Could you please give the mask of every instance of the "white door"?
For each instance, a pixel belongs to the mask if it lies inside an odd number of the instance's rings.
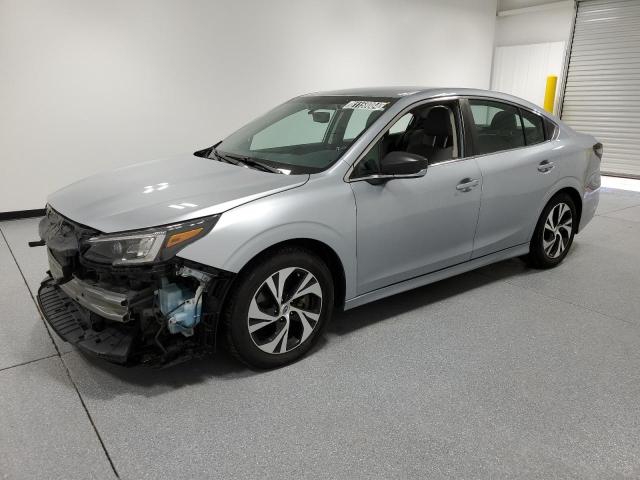
[[[593,135],[605,146],[601,167],[602,172],[625,176],[640,176],[640,134],[640,34],[640,0],[586,0],[579,1],[562,108],[562,119],[577,131]]]

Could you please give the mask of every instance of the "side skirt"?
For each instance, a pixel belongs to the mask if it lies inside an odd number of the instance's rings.
[[[348,310],[380,299],[413,289],[482,267],[497,262],[511,258],[527,254],[529,251],[529,243],[525,243],[517,246],[508,248],[500,251],[477,258],[427,274],[387,286],[355,297],[345,302],[344,310]]]

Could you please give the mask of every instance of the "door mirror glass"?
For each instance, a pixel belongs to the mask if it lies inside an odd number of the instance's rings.
[[[400,177],[407,176],[415,176],[425,173],[428,165],[427,158],[420,155],[401,151],[393,151],[388,153],[381,159],[379,169],[381,175],[387,175]]]

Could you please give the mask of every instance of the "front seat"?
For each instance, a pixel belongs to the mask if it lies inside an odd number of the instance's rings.
[[[427,158],[430,164],[450,159],[452,158],[453,150],[453,134],[449,109],[443,106],[439,106],[430,109],[423,118],[421,115],[417,120],[415,126],[408,131],[403,141],[403,150],[410,153],[418,154]]]

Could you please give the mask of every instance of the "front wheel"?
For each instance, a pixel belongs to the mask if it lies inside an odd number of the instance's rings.
[[[228,343],[233,354],[242,361],[250,366],[258,368],[273,368],[292,362],[306,353],[318,339],[333,310],[333,285],[331,273],[324,262],[311,252],[301,248],[285,247],[251,265],[239,275],[225,311],[225,322]]]
[[[572,198],[564,193],[560,193],[551,199],[543,211],[539,219],[530,244],[530,251],[528,257],[529,263],[536,268],[551,268],[561,263],[567,254],[573,242],[577,225],[577,217],[575,204]]]

